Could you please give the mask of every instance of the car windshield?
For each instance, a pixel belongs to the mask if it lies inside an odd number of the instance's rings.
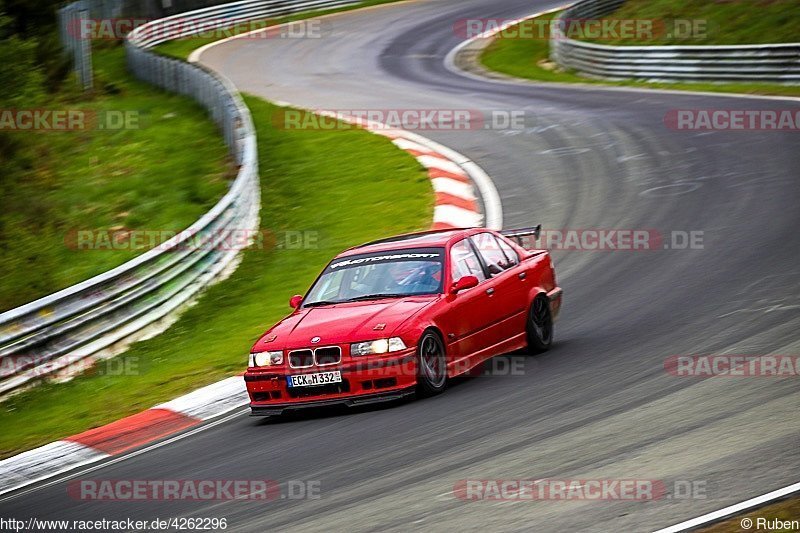
[[[441,293],[443,282],[443,264],[444,250],[439,248],[399,250],[343,257],[332,261],[310,290],[303,303],[304,307],[364,300]]]

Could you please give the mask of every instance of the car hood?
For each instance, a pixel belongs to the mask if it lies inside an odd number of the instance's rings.
[[[436,300],[439,296],[423,296],[360,302],[355,302],[300,309],[277,324],[263,335],[253,347],[253,351],[263,351],[273,349],[292,349],[306,347],[357,342],[392,336],[399,326]],[[317,343],[310,342],[313,337],[321,337]]]

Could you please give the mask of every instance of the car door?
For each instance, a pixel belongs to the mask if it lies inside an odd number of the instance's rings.
[[[487,282],[487,288],[491,287],[488,300],[488,312],[491,316],[491,321],[487,328],[486,334],[491,346],[498,346],[504,343],[512,343],[524,334],[528,303],[528,285],[527,274],[519,265],[519,259],[515,252],[489,232],[475,234],[470,238],[484,265],[487,274],[490,278]],[[499,350],[493,350],[492,356]]]
[[[450,247],[448,258],[449,279],[451,284],[464,276],[473,275],[479,279],[478,286],[447,295],[447,303],[437,321],[446,338],[448,355],[448,364],[451,374],[459,374],[477,364],[480,352],[489,347],[485,331],[491,321],[491,315],[486,311],[489,304],[489,282],[482,264],[469,240],[465,238]]]

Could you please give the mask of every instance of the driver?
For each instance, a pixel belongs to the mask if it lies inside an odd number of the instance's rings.
[[[426,263],[426,264],[416,268],[397,284],[403,288],[403,292],[415,294],[436,292],[440,286],[441,276],[441,263]]]

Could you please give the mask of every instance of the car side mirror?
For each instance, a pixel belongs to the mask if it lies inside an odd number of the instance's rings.
[[[303,299],[303,295],[295,295],[290,298],[289,302],[289,306],[294,309],[298,309],[301,304]]]
[[[467,275],[454,282],[451,287],[450,292],[451,294],[455,294],[463,290],[475,287],[480,283],[477,277],[473,275]]]

